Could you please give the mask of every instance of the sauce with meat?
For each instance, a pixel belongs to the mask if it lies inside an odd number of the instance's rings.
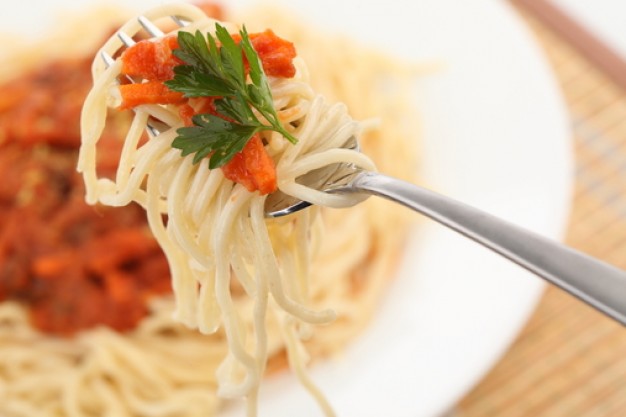
[[[151,297],[170,293],[170,279],[166,259],[148,229],[143,210],[135,205],[113,209],[84,203],[84,184],[75,169],[79,143],[79,119],[83,101],[91,84],[90,57],[51,62],[0,86],[0,215],[0,301],[16,301],[27,307],[34,327],[44,332],[62,335],[71,335],[79,331],[103,324],[121,332],[131,330],[148,312],[148,302]],[[116,114],[103,140],[99,163],[112,173],[116,166],[122,139],[117,134],[128,124],[127,115]]]

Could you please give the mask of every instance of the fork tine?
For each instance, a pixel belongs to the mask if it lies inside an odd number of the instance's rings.
[[[114,64],[115,62],[114,58],[109,54],[107,52],[101,51],[100,55],[105,64],[107,68]]]
[[[151,35],[157,37],[161,37],[165,35],[166,34],[162,31],[154,24],[144,16],[139,16],[137,19],[141,26]]]
[[[118,32],[117,35],[118,37],[126,47],[130,47],[137,43],[127,34],[123,32]]]
[[[181,19],[177,16],[171,16],[171,19],[180,27],[185,27],[189,25],[189,22],[185,21]]]

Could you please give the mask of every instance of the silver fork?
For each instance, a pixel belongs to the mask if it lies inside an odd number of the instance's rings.
[[[296,179],[298,183],[326,192],[340,194],[365,194],[383,197],[412,209],[477,242],[566,291],[626,326],[626,272],[592,257],[498,218],[483,211],[421,187],[381,174],[363,170],[350,164],[343,163],[330,165],[310,172]],[[267,217],[285,216],[308,207],[310,203],[300,200],[277,191],[266,198],[265,213]],[[357,139],[352,137],[343,147],[358,150]]]

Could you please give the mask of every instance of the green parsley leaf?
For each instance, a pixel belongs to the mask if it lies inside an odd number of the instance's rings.
[[[214,102],[217,111],[221,114],[229,118],[234,119],[237,123],[244,124],[259,125],[261,124],[250,108],[240,96],[237,96],[233,98],[225,97]]]
[[[215,36],[208,34],[204,36],[199,30],[193,34],[182,31],[178,33],[179,49],[174,50],[175,56],[182,60],[184,64],[174,67],[174,79],[164,82],[171,90],[183,93],[185,97],[220,97],[214,101],[217,112],[225,118],[210,114],[201,114],[193,117],[194,126],[184,127],[177,130],[178,135],[171,145],[180,150],[182,156],[194,154],[194,163],[198,163],[205,158],[209,157],[209,168],[213,169],[222,166],[232,159],[236,153],[241,151],[254,134],[266,130],[276,131],[292,143],[297,143],[297,139],[285,129],[279,119],[275,109],[269,84],[260,59],[253,47],[245,27],[240,32],[241,40],[238,44],[224,27],[216,23]],[[251,109],[256,110],[268,124],[263,124]],[[243,58],[248,62],[249,78],[247,76]]]
[[[194,67],[189,65],[182,65],[174,67],[175,78],[167,83],[169,88],[185,94],[186,97],[220,96],[224,96],[230,94],[232,90],[224,81],[208,75],[204,73],[196,71]]]
[[[222,166],[234,157],[236,153],[240,152],[253,135],[259,131],[259,126],[238,124],[229,122],[217,116],[209,114],[201,114],[193,117],[194,126],[179,128],[177,132],[177,136],[172,143],[172,147],[180,149],[183,156],[195,153],[193,162],[197,163],[210,155],[209,168],[214,169]]]

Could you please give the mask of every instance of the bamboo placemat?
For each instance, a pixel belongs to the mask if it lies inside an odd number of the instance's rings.
[[[512,348],[484,380],[461,401],[458,413],[460,417],[496,416],[509,417],[525,416],[568,417],[626,417],[626,329],[558,289],[549,287],[535,313]],[[559,80],[571,115],[576,163],[574,199],[566,240],[567,244],[626,269],[626,92],[567,42],[526,10],[518,8],[545,50]]]

